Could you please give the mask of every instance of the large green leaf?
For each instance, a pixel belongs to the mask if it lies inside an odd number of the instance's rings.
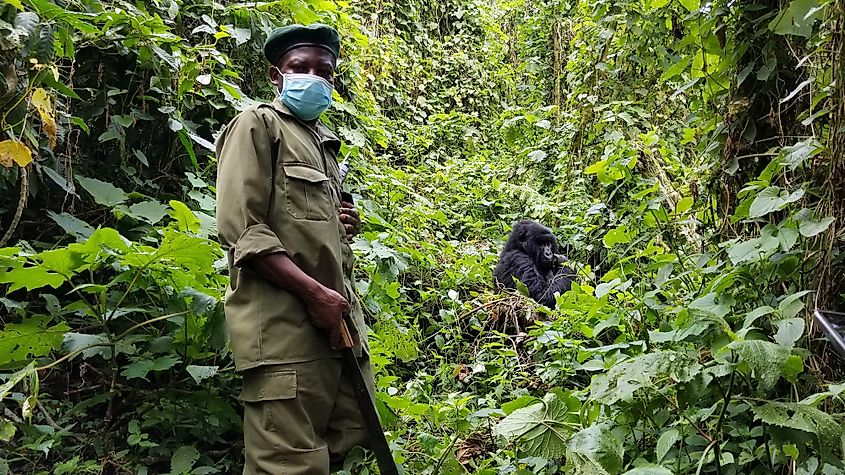
[[[5,283],[10,284],[8,291],[10,293],[21,288],[25,288],[29,291],[48,286],[53,288],[57,288],[63,284],[66,280],[62,275],[49,271],[42,267],[27,267],[0,271],[0,283]]]
[[[132,363],[128,364],[121,373],[124,376],[128,379],[137,378],[146,379],[147,374],[151,371],[163,371],[171,368],[181,361],[178,357],[171,355],[166,355],[159,358],[152,360],[141,358],[133,358]]]
[[[85,262],[81,254],[68,248],[61,248],[42,252],[37,257],[41,262],[41,266],[50,271],[58,273],[66,276],[70,276],[84,266]]]
[[[765,393],[771,389],[780,377],[784,376],[786,365],[791,354],[790,350],[780,345],[771,342],[759,340],[745,340],[732,342],[729,347],[738,353],[741,359],[752,372],[752,376],[759,382],[757,388],[761,393]]]
[[[67,233],[75,237],[79,240],[82,240],[89,237],[94,232],[94,228],[87,223],[78,218],[67,213],[58,214],[51,211],[46,212],[51,218],[57,224]]]
[[[77,176],[76,179],[80,184],[94,199],[96,203],[106,206],[113,207],[126,201],[127,197],[126,193],[122,190],[109,183],[96,179]]]
[[[799,223],[799,232],[806,237],[813,237],[827,230],[831,224],[836,220],[832,217],[820,218],[822,219],[806,218]]]
[[[787,190],[783,190],[776,186],[769,186],[757,194],[749,210],[748,218],[755,218],[764,216],[772,212],[782,209],[786,204],[794,202],[804,196],[804,189],[799,189],[792,193]]]
[[[131,205],[128,209],[130,215],[134,217],[139,218],[151,224],[155,224],[162,220],[167,214],[167,207],[159,202],[150,200]]]
[[[566,453],[567,457],[566,473],[578,474],[613,475],[621,473],[623,466],[624,445],[612,432],[609,424],[598,424],[586,428],[574,434],[567,445]]]
[[[194,465],[200,459],[200,454],[198,450],[191,446],[183,446],[175,452],[171,459],[171,475],[184,475],[190,473]]]
[[[607,373],[594,376],[591,388],[591,397],[605,404],[613,404],[619,401],[632,401],[636,391],[652,385],[652,380],[658,378],[669,377],[677,381],[688,380],[702,370],[697,360],[688,354],[669,350],[648,353],[616,363]]]
[[[674,445],[676,443],[681,439],[679,429],[672,428],[663,433],[658,440],[656,450],[657,461],[661,462],[665,457]]]
[[[528,455],[552,459],[561,457],[565,453],[566,440],[572,432],[572,424],[570,413],[576,414],[580,407],[580,402],[568,393],[559,395],[551,391],[540,402],[516,410],[506,417],[495,427],[494,432],[512,442],[516,443],[520,451]]]
[[[760,405],[751,406],[757,419],[767,424],[804,431],[816,436],[821,447],[830,450],[834,447],[839,446],[840,438],[844,435],[841,426],[834,417],[814,407],[805,404],[786,402],[771,401]]]
[[[52,319],[48,316],[34,316],[19,323],[7,323],[0,332],[0,366],[13,362],[23,362],[33,357],[40,357],[48,355],[52,351],[60,347],[62,343],[64,334],[71,328],[64,322],[49,326]]]
[[[200,229],[201,223],[194,213],[183,203],[172,199],[169,203],[172,209],[169,214],[176,224],[178,230],[191,233],[197,233]]]
[[[779,35],[793,35],[805,37],[809,37],[812,33],[813,26],[817,20],[821,10],[821,8],[818,0],[794,0],[789,3],[788,7],[775,17],[769,24],[769,29]]]

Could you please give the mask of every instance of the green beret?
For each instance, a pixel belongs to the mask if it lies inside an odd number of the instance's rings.
[[[336,60],[339,55],[340,43],[338,32],[332,26],[317,23],[306,26],[297,23],[277,28],[270,33],[264,44],[264,55],[271,64],[276,64],[282,56],[293,49],[303,46],[311,46],[323,48],[331,52]]]

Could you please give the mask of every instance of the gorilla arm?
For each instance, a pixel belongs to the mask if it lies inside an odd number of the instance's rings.
[[[555,293],[562,294],[570,290],[575,274],[567,265],[562,265],[555,275],[550,279],[547,285],[547,288],[540,297],[540,301],[551,308],[555,308],[556,301],[554,297]],[[546,303],[546,301],[550,301],[550,303]]]
[[[547,306],[554,306],[554,298],[553,293],[547,292],[548,288],[548,282],[544,276],[539,271],[532,258],[523,252],[515,250],[504,254],[494,272],[495,279],[500,284],[508,288],[515,288],[514,277],[524,284],[528,289],[531,297],[540,303]]]

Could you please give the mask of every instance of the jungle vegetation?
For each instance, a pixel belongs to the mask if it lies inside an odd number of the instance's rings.
[[[214,224],[215,135],[240,109],[274,96],[260,48],[265,35],[278,25],[322,21],[337,26],[343,38],[336,102],[324,119],[345,142],[340,154],[353,166],[347,185],[363,214],[364,231],[355,241],[358,293],[364,301],[376,374],[378,407],[395,457],[407,474],[825,474],[843,474],[843,365],[811,319],[813,309],[843,310],[845,183],[845,4],[842,0],[287,0],[248,2],[213,0],[5,0],[0,7],[0,349],[0,474],[235,474],[241,471],[239,384],[227,343],[221,299],[228,279]],[[491,273],[512,224],[521,218],[543,222],[564,242],[576,280],[551,311],[516,292],[494,294]],[[371,454],[356,449],[346,460],[346,474],[377,473]]]

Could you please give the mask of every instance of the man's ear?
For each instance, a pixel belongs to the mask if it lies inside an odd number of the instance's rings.
[[[280,73],[279,69],[276,66],[272,65],[269,68],[268,73],[272,84],[279,88],[282,84],[283,78]]]

